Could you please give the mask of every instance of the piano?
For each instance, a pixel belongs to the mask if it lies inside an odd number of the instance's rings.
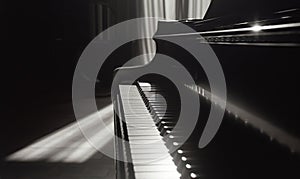
[[[112,93],[115,115],[115,136],[123,140],[115,140],[117,179],[150,179],[159,178],[163,179],[188,178],[214,179],[253,178],[300,178],[300,135],[299,106],[298,95],[299,91],[298,82],[300,47],[300,8],[299,1],[295,0],[276,1],[268,0],[213,0],[206,14],[204,19],[184,19],[177,21],[160,21],[154,38],[157,48],[157,54],[150,63],[142,66],[123,68],[117,68],[114,74],[120,74],[116,84],[116,91]],[[192,55],[179,46],[168,41],[173,38],[196,41],[201,44],[210,45],[218,58],[223,70],[226,82],[227,94],[225,112],[219,129],[214,137],[205,147],[199,148],[199,141],[205,129],[210,109],[214,106],[218,106],[218,101],[214,100],[207,77],[201,66],[196,61]],[[181,140],[182,130],[175,127],[179,119],[182,102],[176,85],[168,79],[162,76],[154,74],[145,75],[137,79],[133,83],[129,83],[127,77],[138,71],[144,71],[162,59],[159,54],[163,54],[171,57],[186,68],[196,83],[192,85],[187,83],[180,84],[186,93],[200,100],[200,113],[196,124],[187,140]],[[179,31],[176,27],[177,23],[182,23],[194,29],[196,33]],[[170,31],[164,31],[166,25]],[[178,68],[171,65],[169,68]]]

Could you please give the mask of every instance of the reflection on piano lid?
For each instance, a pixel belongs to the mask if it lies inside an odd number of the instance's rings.
[[[183,37],[193,39],[198,39],[200,43],[204,43],[230,45],[248,45],[271,46],[298,46],[300,43],[300,9],[294,9],[291,11],[285,11],[284,14],[277,12],[267,18],[263,19],[244,22],[238,21],[233,24],[221,25],[220,26],[220,22],[226,22],[226,19],[230,19],[231,17],[220,18],[212,19],[208,21],[204,20],[199,22],[200,21],[192,20],[193,21],[186,20],[177,22],[169,23],[168,22],[168,26],[173,25],[175,27],[177,23],[183,23],[189,26],[198,32],[176,32],[176,31],[169,33],[159,31],[165,24],[164,22],[160,22],[159,29],[155,37],[156,38],[162,38]],[[196,37],[200,35],[204,38]],[[213,27],[209,26],[213,25]]]

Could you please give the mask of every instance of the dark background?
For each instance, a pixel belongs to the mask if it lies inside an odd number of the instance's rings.
[[[115,0],[108,1],[104,0],[99,1],[95,0],[39,0],[23,1],[19,0],[11,1],[6,0],[0,2],[1,30],[1,83],[2,93],[1,102],[2,106],[1,127],[1,158],[29,144],[34,140],[54,131],[67,124],[74,121],[76,119],[69,118],[61,119],[54,116],[67,111],[72,114],[71,98],[73,73],[80,55],[88,43],[99,33],[110,26],[122,21],[136,17],[134,9],[136,5],[135,1]],[[68,104],[60,111],[53,111],[52,107],[61,104]],[[103,8],[99,12],[99,6]],[[98,24],[101,19],[102,24]]]
[[[45,94],[65,91],[69,91],[72,80],[72,76],[78,59],[85,46],[100,32],[106,28],[118,22],[135,17],[133,9],[134,5],[125,1],[102,1],[80,0],[53,0],[37,1],[33,1],[17,1],[5,2],[1,11],[4,23],[1,29],[5,31],[2,35],[5,40],[3,52],[5,55],[5,59],[2,55],[2,61],[6,65],[2,65],[4,73],[3,77],[7,80],[4,86],[8,91],[5,97],[21,99],[20,98],[35,100],[32,97],[38,96],[45,97]],[[104,12],[97,17],[95,7],[101,3],[110,12]],[[97,28],[98,18],[105,18],[106,22],[103,22],[102,29]],[[109,19],[103,16],[109,14]]]

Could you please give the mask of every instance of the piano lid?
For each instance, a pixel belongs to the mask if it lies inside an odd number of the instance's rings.
[[[275,12],[284,11],[292,11],[298,8],[300,8],[300,1],[298,0],[212,0],[212,1],[205,15],[204,19],[207,19],[219,17],[230,16],[235,15],[240,17],[241,19],[246,18],[246,19],[250,17],[251,18],[260,17],[266,14],[270,14]]]

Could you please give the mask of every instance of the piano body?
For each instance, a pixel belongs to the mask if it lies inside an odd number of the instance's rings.
[[[116,136],[129,142],[125,143],[116,140],[116,154],[118,159],[126,160],[131,162],[116,161],[117,173],[117,178],[218,178],[299,178],[300,174],[300,141],[298,109],[298,61],[300,54],[300,7],[298,1],[244,0],[213,0],[204,20],[190,19],[170,22],[162,21],[158,23],[158,30],[154,38],[157,48],[157,54],[165,54],[176,60],[187,69],[195,81],[197,85],[182,84],[188,93],[200,99],[201,106],[199,119],[191,135],[184,143],[180,143],[181,131],[173,128],[178,120],[181,103],[180,97],[174,84],[169,80],[161,76],[152,74],[146,75],[136,80],[134,84],[128,83],[126,78],[136,71],[144,71],[153,64],[161,60],[159,55],[155,56],[151,62],[143,66],[117,69],[115,74],[120,73],[117,85],[117,90],[112,95],[115,113],[115,130]],[[185,40],[193,40],[205,45],[209,44],[217,55],[224,72],[227,88],[227,103],[222,123],[217,133],[211,142],[205,148],[199,148],[198,143],[206,124],[210,108],[218,103],[211,98],[210,88],[207,78],[202,68],[196,61],[193,56],[177,45],[167,42],[172,38],[177,38]],[[177,32],[176,23],[183,23],[194,29],[198,33]],[[160,160],[148,161],[161,155],[168,156]],[[163,26],[168,26],[171,31],[167,32],[161,30]],[[151,143],[154,139],[161,142]],[[204,39],[199,39],[197,35],[201,35]],[[175,151],[170,150],[179,145]]]

